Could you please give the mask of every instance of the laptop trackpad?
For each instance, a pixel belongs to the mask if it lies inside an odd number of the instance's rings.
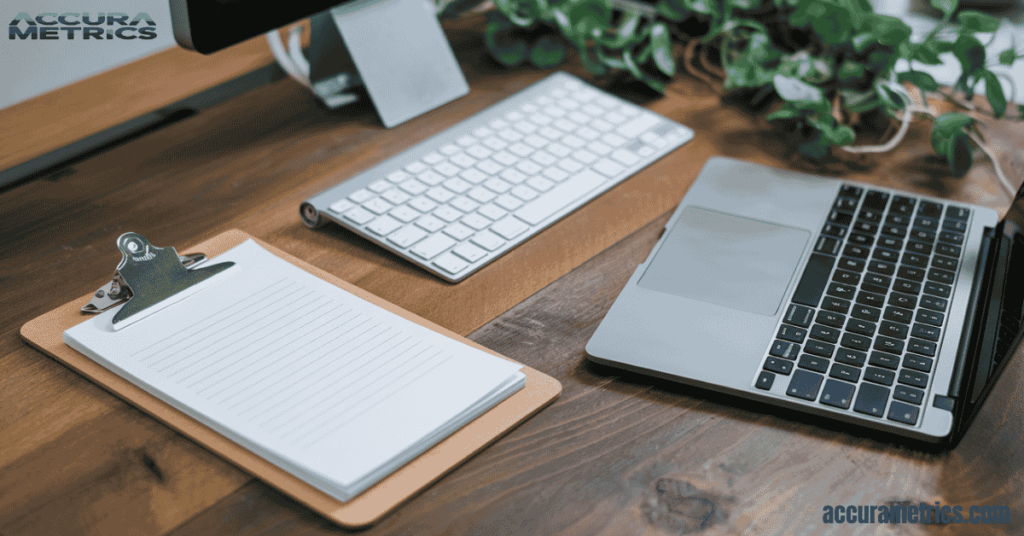
[[[688,205],[682,213],[655,257],[637,284],[648,289],[769,316],[776,314],[810,236],[808,231],[741,217]]]

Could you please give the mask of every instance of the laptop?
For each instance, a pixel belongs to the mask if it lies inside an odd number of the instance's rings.
[[[585,348],[590,360],[934,443],[955,444],[962,437],[1020,341],[1024,287],[1007,279],[1024,271],[1024,186],[1002,221],[993,209],[722,158],[710,158],[674,213],[649,257],[638,267]]]

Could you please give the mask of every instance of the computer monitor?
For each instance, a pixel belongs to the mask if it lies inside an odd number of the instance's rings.
[[[384,125],[389,128],[449,102],[469,92],[469,87],[435,14],[433,3],[428,0],[341,0],[286,0],[271,2],[254,2],[250,0],[169,0],[173,31],[177,42],[183,47],[206,54],[212,53],[266,32],[279,61],[289,74],[311,89],[331,108],[351,101],[346,98],[338,99],[336,91],[347,90],[346,84],[338,84],[336,79],[358,80],[366,89]],[[280,37],[270,31],[311,16],[311,54],[309,60],[291,61],[292,54],[281,53]],[[353,73],[338,73],[335,66],[325,69],[321,63],[339,56],[351,58]],[[305,72],[296,76],[296,64]]]

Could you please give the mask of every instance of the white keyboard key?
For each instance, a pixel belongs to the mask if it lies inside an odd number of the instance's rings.
[[[512,186],[508,183],[496,177],[492,177],[483,183],[484,186],[493,191],[497,193],[504,193],[508,191]]]
[[[609,109],[618,109],[620,106],[620,101],[610,96],[605,95],[601,95],[594,101]]]
[[[413,199],[409,201],[409,205],[421,212],[425,213],[430,211],[436,208],[437,204],[433,201],[421,196]]]
[[[522,206],[523,202],[517,198],[511,195],[507,194],[503,194],[498,197],[494,202],[499,206],[507,210],[512,211],[517,209]]]
[[[465,181],[458,178],[454,178],[448,180],[443,183],[443,186],[452,191],[459,194],[463,193],[473,186]]]
[[[440,151],[442,154],[450,156],[461,152],[461,149],[457,146],[452,144],[448,144],[441,148]]]
[[[470,227],[478,231],[487,227],[491,224],[491,220],[477,213],[473,213],[462,218],[461,222]]]
[[[601,159],[592,166],[592,168],[610,178],[616,176],[625,170],[624,168],[618,164],[608,159]]]
[[[464,196],[459,196],[448,203],[452,206],[464,212],[471,212],[477,209],[480,205],[480,204]]]
[[[481,159],[489,157],[494,152],[481,145],[475,145],[466,149],[466,153],[477,159]]]
[[[590,123],[590,127],[602,132],[608,132],[614,129],[614,125],[602,119],[599,118],[594,120]]]
[[[626,117],[616,112],[611,112],[602,116],[605,120],[616,124],[620,124],[626,121],[627,119]]]
[[[526,182],[531,187],[541,192],[545,192],[549,190],[554,186],[553,182],[545,178],[537,176],[538,177],[533,177]]]
[[[573,110],[579,107],[581,105],[574,100],[568,98],[564,98],[557,101],[557,104],[561,107],[568,110]]]
[[[630,152],[623,149],[619,149],[612,153],[612,158],[628,166],[633,165],[639,161],[639,157]]]
[[[421,229],[411,225],[409,225],[388,235],[387,240],[402,248],[406,248],[412,245],[426,237],[428,233]]]
[[[393,205],[384,200],[380,198],[375,198],[363,204],[362,207],[376,214],[382,214],[393,208]]]
[[[559,168],[555,167],[550,167],[545,169],[542,174],[546,177],[552,180],[557,182],[561,182],[569,177],[569,173]]]
[[[613,133],[608,133],[601,137],[601,140],[605,143],[613,147],[617,147],[623,145],[628,141],[626,139]]]
[[[426,239],[421,241],[410,250],[413,254],[427,260],[432,259],[452,246],[456,243],[453,239],[441,233],[433,235]]]
[[[576,131],[577,135],[589,141],[595,140],[601,136],[601,133],[589,127],[582,127]]]
[[[656,152],[654,148],[649,146],[645,146],[638,149],[638,154],[643,157],[647,157],[652,155]]]
[[[563,98],[568,96],[568,92],[562,89],[555,89],[550,92],[551,95],[556,98]]]
[[[552,143],[545,148],[550,153],[558,157],[564,157],[568,155],[573,151],[569,148],[559,143]]]
[[[561,143],[571,148],[576,149],[582,148],[587,143],[582,139],[573,135],[566,135],[561,141]]]
[[[505,167],[491,159],[485,159],[477,163],[476,168],[486,173],[491,175],[496,174],[502,171]]]
[[[369,185],[368,189],[374,192],[379,193],[383,192],[389,189],[391,185],[388,181],[384,180],[378,180]]]
[[[450,206],[442,206],[433,212],[434,215],[443,220],[450,223],[455,221],[464,215],[458,210]]]
[[[509,192],[524,201],[530,201],[538,197],[538,193],[534,190],[526,186],[521,185],[514,188]]]
[[[435,186],[439,184],[445,180],[445,177],[431,170],[427,171],[418,175],[417,174],[417,179],[426,184],[430,186]]]
[[[343,214],[347,211],[355,207],[356,205],[346,199],[342,199],[329,206],[330,210],[338,214]]]
[[[483,140],[482,144],[488,147],[493,150],[501,150],[507,147],[508,145],[507,143],[493,136]]]
[[[504,118],[508,121],[513,123],[522,120],[525,116],[521,113],[517,111],[513,111],[505,114]]]
[[[403,171],[396,171],[387,175],[386,179],[395,184],[397,184],[409,179],[411,176]]]
[[[567,158],[559,161],[558,166],[564,170],[570,173],[576,173],[584,168],[583,164],[577,161],[572,159]]]
[[[515,184],[519,184],[526,180],[527,176],[515,169],[510,168],[510,169],[503,170],[499,176],[503,179],[511,183]]]
[[[438,172],[447,177],[452,177],[458,175],[463,169],[455,165],[450,162],[444,162],[433,167]]]
[[[361,204],[375,197],[373,193],[366,189],[361,189],[352,193],[347,197],[353,202]]]
[[[626,123],[621,125],[617,128],[616,132],[621,135],[628,138],[634,138],[659,123],[658,117],[652,114],[643,114],[638,117]]]
[[[458,139],[456,143],[463,147],[468,147],[476,144],[479,142],[474,137],[468,136],[463,136]]]
[[[556,120],[553,124],[556,127],[566,132],[572,132],[581,126],[564,118]]]
[[[476,234],[470,241],[490,251],[494,251],[504,245],[505,241],[495,234],[489,231],[483,231]]]
[[[525,104],[520,107],[520,110],[524,113],[528,114],[535,113],[538,109],[536,105],[532,104]]]
[[[585,164],[589,164],[597,160],[598,156],[591,152],[584,149],[575,152],[572,156],[577,160]]]
[[[523,138],[523,134],[511,129],[505,129],[498,132],[498,136],[506,141],[513,142],[521,140]]]
[[[459,241],[463,240],[473,235],[475,231],[472,229],[460,223],[455,223],[445,228],[444,233],[454,238]]]
[[[497,220],[507,215],[507,211],[500,208],[493,204],[488,204],[481,207],[478,211],[481,214],[492,220]]]
[[[367,223],[375,217],[373,213],[361,207],[358,207],[345,213],[344,217],[349,220],[361,225]]]
[[[373,222],[366,226],[368,230],[376,234],[384,236],[396,230],[402,226],[402,223],[397,220],[386,215],[377,217]]]
[[[647,143],[651,143],[655,140],[660,138],[654,133],[652,132],[646,132],[641,135],[639,139]]]
[[[556,129],[549,127],[545,127],[537,131],[541,135],[552,140],[556,140],[561,138],[563,134],[562,132]]]
[[[414,179],[411,179],[404,182],[399,185],[401,189],[408,193],[412,195],[419,195],[427,190],[427,186],[420,182]]]
[[[415,161],[405,166],[405,171],[414,175],[418,174],[428,169],[427,165],[419,161]]]
[[[445,253],[433,261],[433,264],[454,275],[460,272],[468,266],[468,264],[451,253]]]
[[[520,121],[514,124],[514,128],[519,131],[525,134],[531,134],[536,131],[539,127],[535,124],[527,121]]]
[[[630,105],[622,105],[618,110],[619,112],[628,117],[633,117],[638,115],[642,112],[638,108]]]
[[[473,135],[481,139],[493,135],[493,131],[485,127],[481,127],[473,130]]]
[[[556,118],[560,118],[566,115],[566,111],[556,106],[548,106],[543,110],[546,115]]]
[[[470,262],[475,262],[486,256],[486,251],[468,242],[466,242],[454,248],[452,252]]]
[[[381,198],[382,198],[393,204],[399,205],[404,203],[410,199],[409,195],[395,188],[393,188],[381,194]]]
[[[495,193],[483,187],[477,186],[469,192],[468,196],[473,199],[481,203],[487,203],[491,201],[496,197]]]
[[[505,239],[510,240],[521,234],[527,230],[528,226],[518,219],[510,216],[499,221],[492,225],[490,229],[492,231]]]
[[[425,215],[416,221],[416,225],[432,233],[436,232],[444,227],[445,223],[437,217],[430,215]]]
[[[519,158],[505,151],[501,151],[494,154],[492,158],[499,163],[505,166],[511,166],[518,162]]]
[[[472,169],[468,169],[463,171],[459,176],[463,179],[473,184],[478,184],[484,180],[489,176],[478,169],[474,168]]]
[[[580,90],[576,91],[574,95],[577,100],[581,102],[589,102],[598,96],[597,92],[585,88]]]
[[[523,141],[527,144],[534,148],[538,149],[543,148],[548,145],[550,141],[542,137],[535,134],[526,137]]]
[[[450,158],[450,161],[459,166],[463,168],[469,168],[476,164],[477,160],[467,154],[463,153],[461,154],[455,155]],[[479,147],[478,145],[473,147]]]
[[[546,96],[540,96],[542,97],[538,97],[535,101],[538,106],[546,106],[550,105],[554,102],[550,97]]]
[[[592,118],[584,113],[578,111],[574,111],[568,114],[567,118],[578,123],[582,125],[589,123]]]
[[[539,164],[543,166],[549,166],[558,161],[558,158],[545,151],[538,151],[531,155],[530,159]]]
[[[531,161],[527,160],[523,160],[516,165],[516,168],[520,171],[528,175],[534,175],[542,171],[542,167]]]
[[[548,218],[605,182],[605,179],[592,170],[584,170],[553,189],[545,195],[521,208],[515,212],[515,216],[532,225],[536,225]]]
[[[532,147],[518,142],[511,145],[508,149],[509,152],[518,156],[523,157],[528,156],[535,151]]]
[[[655,147],[660,148],[661,148],[666,146],[668,142],[667,142],[663,139],[659,137],[660,138],[656,138],[649,143]]]
[[[599,155],[607,155],[611,153],[613,149],[607,145],[599,141],[595,141],[587,145],[587,149],[592,152]]]
[[[508,128],[510,124],[500,119],[492,121],[488,123],[488,126],[495,131],[499,131],[503,129]]]
[[[549,116],[542,113],[535,113],[529,117],[530,121],[538,125],[543,126],[550,124],[554,120]]]
[[[428,164],[433,165],[444,161],[444,157],[440,154],[436,152],[432,152],[423,156],[422,160]]]
[[[426,196],[441,204],[446,203],[456,195],[448,190],[441,187],[434,187],[427,191]]]
[[[404,223],[408,223],[418,218],[421,215],[418,211],[406,205],[402,205],[393,209],[389,214],[393,217]]]
[[[605,114],[605,110],[593,104],[587,104],[582,107],[582,111],[595,117],[600,117]]]

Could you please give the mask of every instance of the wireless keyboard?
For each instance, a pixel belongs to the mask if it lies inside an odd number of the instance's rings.
[[[305,201],[299,211],[305,223],[314,228],[331,220],[449,282],[458,282],[579,207],[691,139],[694,131],[589,85],[566,73],[556,73],[437,135]]]

